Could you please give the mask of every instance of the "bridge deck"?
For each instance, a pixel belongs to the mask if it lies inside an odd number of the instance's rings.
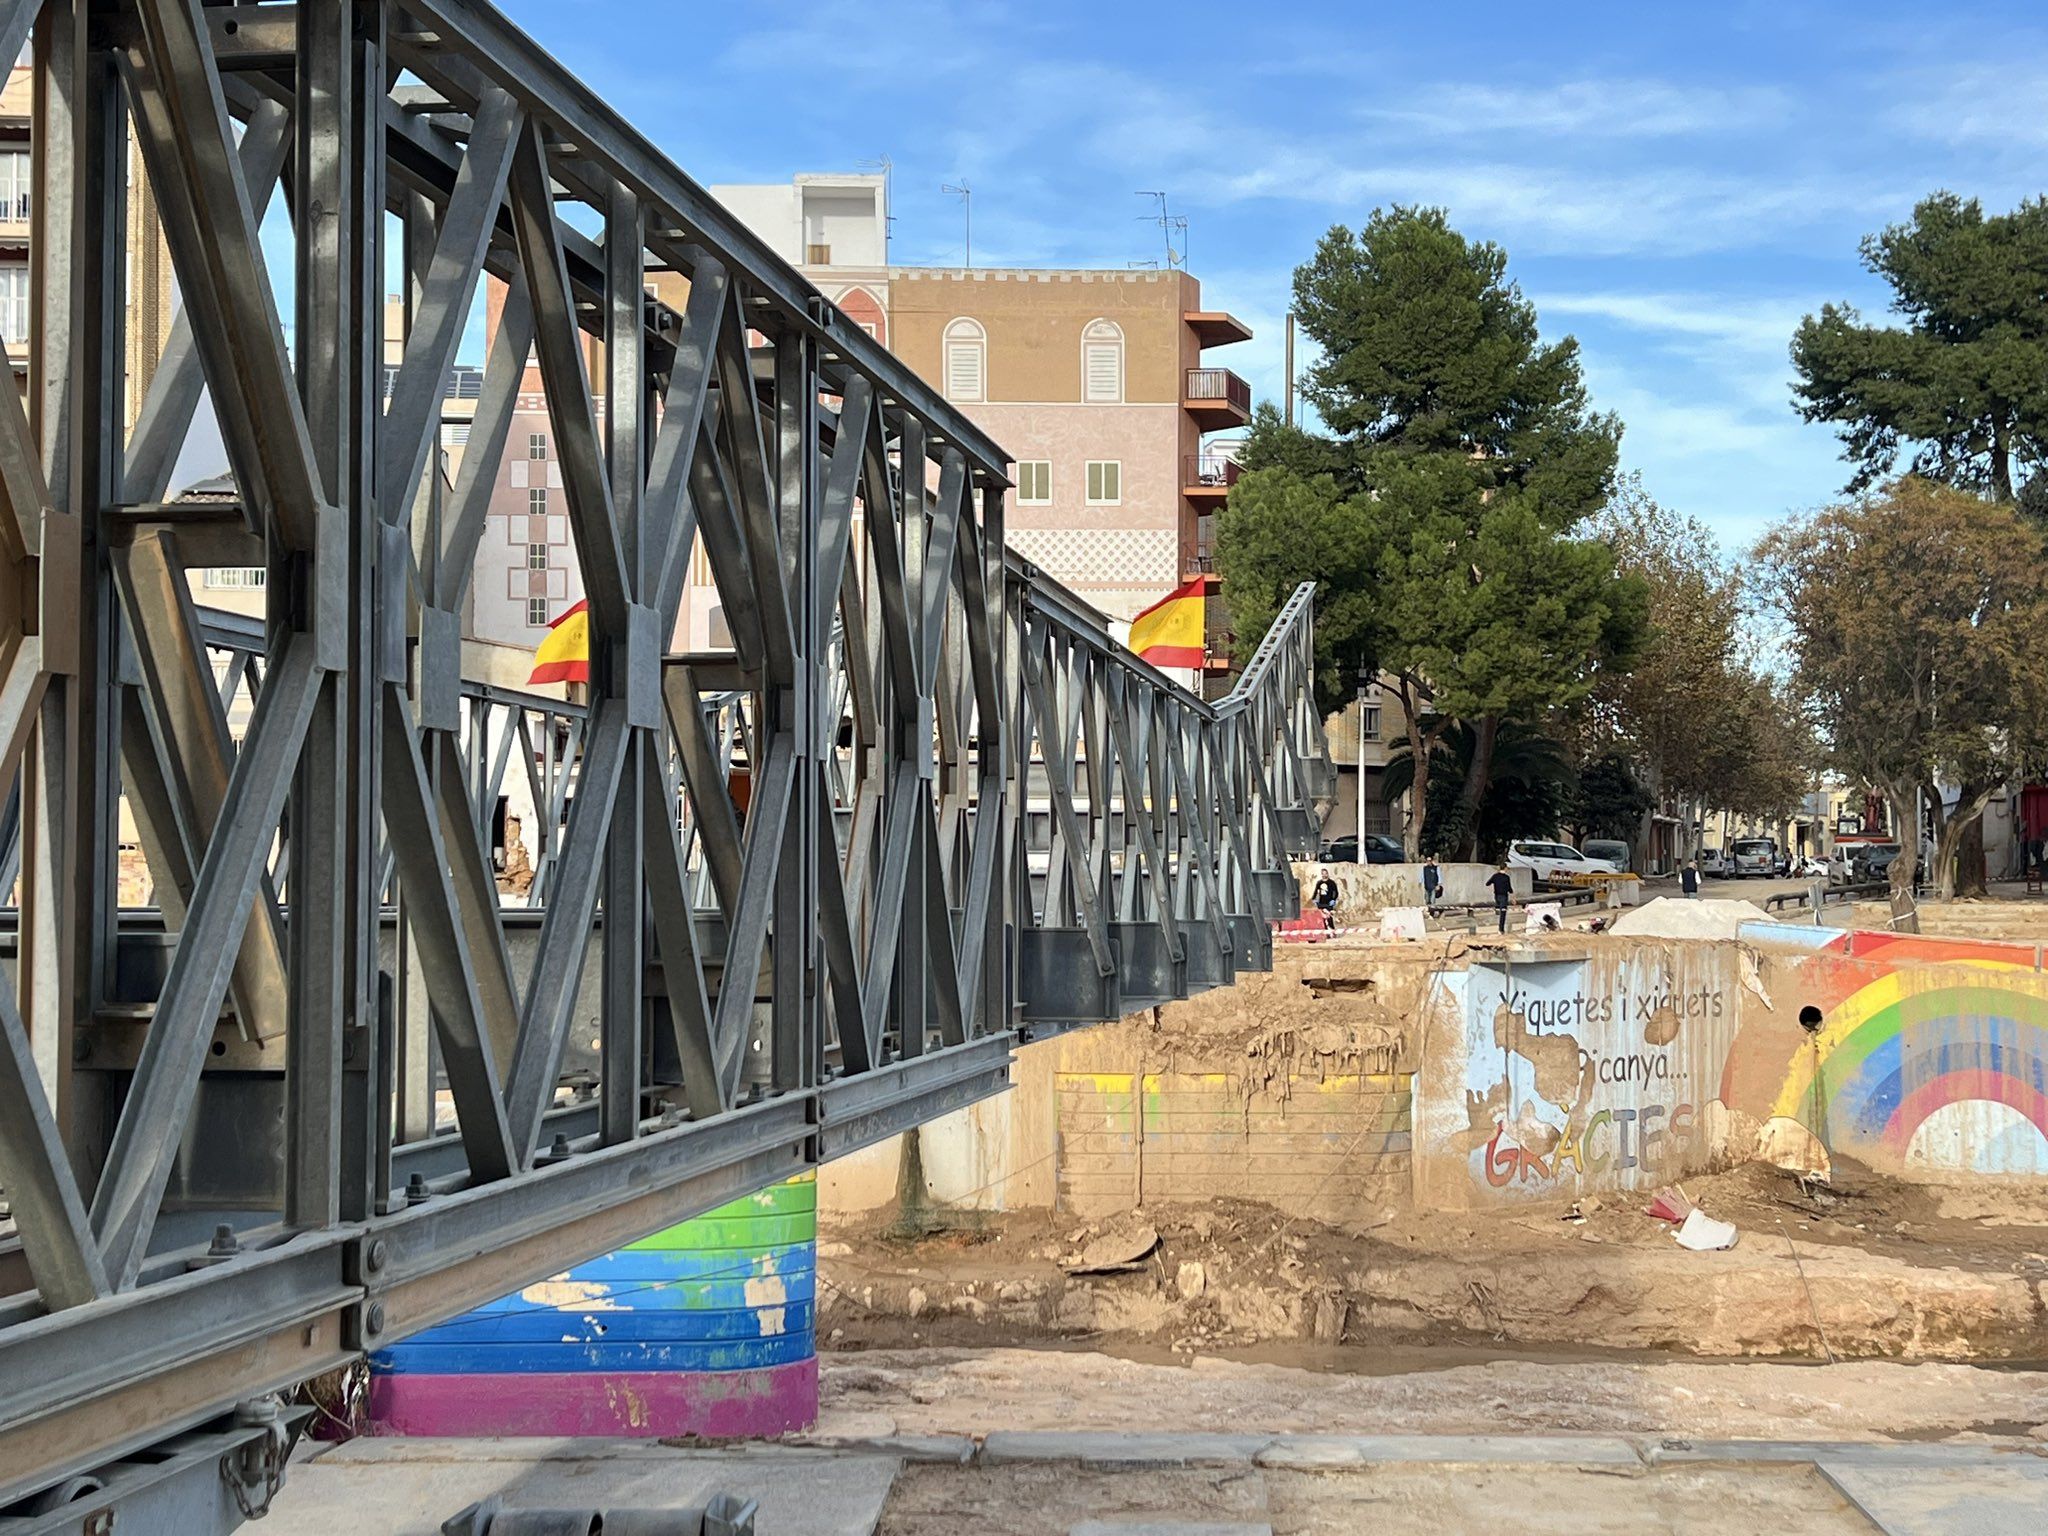
[[[1005,454],[487,4],[461,0],[308,0],[254,5],[0,0],[0,50],[37,49],[36,326],[25,401],[0,393],[0,781],[9,789],[0,870],[20,894],[2,941],[16,986],[0,990],[0,1174],[14,1228],[0,1237],[0,1511],[79,1472],[146,1479],[168,1437],[537,1277],[1000,1089],[1014,1042],[1217,986],[1270,958],[1269,923],[1295,906],[1288,852],[1310,850],[1330,776],[1316,709],[1310,588],[1293,593],[1227,699],[1203,701],[1113,643],[1103,618],[1004,548]],[[462,616],[528,356],[537,361],[595,639],[588,689],[572,703],[463,679]],[[157,201],[183,307],[131,429],[123,418],[127,124]],[[460,474],[439,468],[440,394],[486,275],[505,293]],[[670,655],[686,570],[701,553],[733,637],[726,654]],[[167,499],[203,392],[230,462],[232,495]],[[492,839],[498,801],[517,790],[534,810],[538,858],[527,891],[501,890]],[[190,569],[265,566],[266,616],[239,622],[193,604]],[[401,335],[383,335],[387,224],[412,279]],[[290,255],[267,252],[257,225],[274,200],[292,216]],[[133,829],[147,889],[122,889],[120,846]]]

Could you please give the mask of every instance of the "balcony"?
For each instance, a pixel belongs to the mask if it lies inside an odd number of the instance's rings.
[[[1218,455],[1190,455],[1183,459],[1183,496],[1205,508],[1221,505],[1242,472],[1236,460]]]
[[[1183,407],[1206,430],[1247,425],[1251,414],[1251,389],[1247,381],[1228,369],[1201,368],[1187,370],[1184,383]]]
[[[1184,322],[1194,331],[1198,345],[1204,349],[1251,340],[1253,333],[1249,326],[1226,312],[1194,311],[1183,313]]]

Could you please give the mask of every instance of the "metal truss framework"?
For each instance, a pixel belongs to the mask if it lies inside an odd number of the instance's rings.
[[[1193,994],[1270,960],[1269,921],[1295,909],[1288,852],[1310,850],[1329,774],[1313,700],[1310,589],[1296,593],[1227,699],[1206,703],[1115,645],[1098,615],[1002,547],[1006,456],[489,6],[467,0],[215,5],[183,0],[0,0],[0,54],[37,47],[36,313],[26,403],[0,389],[0,773],[12,786],[13,984],[0,995],[0,1345],[0,1528],[80,1475],[125,1487],[204,1445],[273,1443],[222,1414],[573,1262],[1002,1089],[1018,1040]],[[596,644],[588,700],[567,704],[464,680],[460,619],[528,353],[539,363]],[[158,200],[184,306],[132,430],[123,431],[126,147],[130,132]],[[461,472],[450,483],[436,453],[442,386],[486,274],[507,290]],[[499,892],[487,821],[506,774],[524,774],[551,830],[524,900]],[[238,494],[208,502],[166,498],[203,391],[218,422]],[[185,572],[199,565],[267,566],[268,616],[244,622],[195,608]],[[727,652],[671,651],[687,567],[701,549],[733,636]],[[395,241],[409,277],[401,365],[382,389],[384,254]],[[122,900],[116,854],[125,810],[154,890]],[[275,202],[292,229],[290,270],[267,261],[258,228]]]

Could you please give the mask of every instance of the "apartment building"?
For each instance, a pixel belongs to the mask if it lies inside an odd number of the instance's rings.
[[[10,69],[4,87],[0,87],[0,340],[5,342],[17,387],[25,390],[31,307],[30,225],[33,203],[33,179],[31,146],[32,70],[18,65]]]
[[[864,328],[931,381],[1016,457],[1015,482],[1006,515],[1009,544],[1116,618],[1126,620],[1192,575],[1209,569],[1213,519],[1235,477],[1234,461],[1204,451],[1205,438],[1249,422],[1250,386],[1228,368],[1207,366],[1206,351],[1251,338],[1250,329],[1226,312],[1204,310],[1199,281],[1182,270],[907,267],[888,262],[887,180],[883,175],[806,175],[787,184],[716,186],[712,192]]]
[[[1126,620],[1191,576],[1209,569],[1213,520],[1237,474],[1234,458],[1204,448],[1209,435],[1244,427],[1250,416],[1250,386],[1226,368],[1209,366],[1206,351],[1250,338],[1250,329],[1227,313],[1203,309],[1199,282],[1183,271],[928,268],[892,265],[888,259],[888,183],[883,174],[799,175],[788,184],[716,186],[712,193],[857,323],[919,371],[1016,456],[1015,487],[1005,514],[1009,543],[1116,619]],[[537,369],[530,367],[495,488],[476,580],[471,630],[480,639],[533,646],[551,620],[583,595],[561,497],[560,469]],[[723,648],[730,640],[701,547],[689,573],[674,644],[688,650]],[[649,281],[657,296],[680,309],[687,289],[671,274]],[[594,385],[603,383],[603,354],[594,344],[587,360]]]

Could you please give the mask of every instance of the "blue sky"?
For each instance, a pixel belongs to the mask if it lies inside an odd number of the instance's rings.
[[[2038,3],[1632,4],[1121,4],[1042,0],[1027,6],[923,0],[677,6],[648,0],[500,0],[513,16],[702,182],[771,181],[888,156],[894,163],[896,261],[958,262],[961,213],[941,182],[972,182],[976,265],[1126,265],[1158,254],[1139,190],[1161,189],[1189,220],[1189,257],[1209,305],[1234,310],[1260,334],[1221,357],[1277,399],[1289,277],[1323,230],[1393,201],[1442,204],[1466,235],[1500,242],[1549,334],[1577,334],[1596,403],[1624,418],[1623,459],[1662,501],[1705,518],[1735,547],[1788,510],[1818,505],[1846,479],[1831,431],[1801,424],[1789,409],[1786,342],[1799,317],[1832,298],[1881,311],[1885,294],[1857,263],[1856,242],[1943,186],[2003,208],[2043,190],[2048,124],[2048,15]]]

